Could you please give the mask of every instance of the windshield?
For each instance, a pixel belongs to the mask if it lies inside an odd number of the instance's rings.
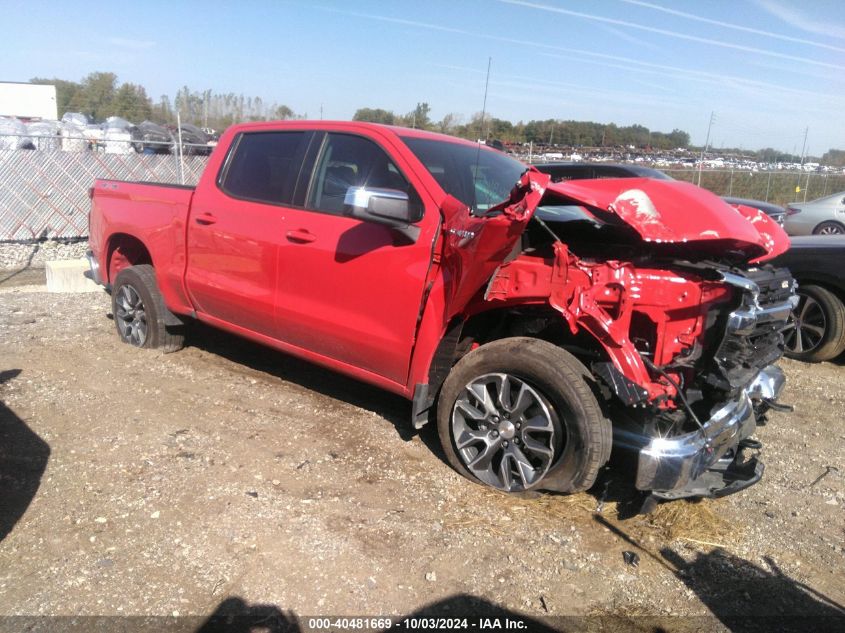
[[[518,161],[499,152],[480,147],[430,139],[403,136],[402,140],[416,156],[445,191],[467,205],[476,213],[481,213],[508,198],[509,194],[527,167]]]

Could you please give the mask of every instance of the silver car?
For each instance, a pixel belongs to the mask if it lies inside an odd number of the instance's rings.
[[[784,224],[784,228],[789,235],[836,235],[845,234],[845,192],[841,192],[805,203],[796,202],[788,204]]]

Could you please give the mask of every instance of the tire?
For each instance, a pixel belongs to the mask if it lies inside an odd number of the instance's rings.
[[[469,353],[456,364],[444,383],[438,399],[437,424],[441,444],[451,467],[471,480],[511,493],[543,489],[572,493],[592,487],[600,469],[609,459],[612,440],[611,424],[604,416],[588,382],[590,373],[575,357],[553,344],[534,338],[516,337],[492,342]]]
[[[784,332],[785,355],[790,358],[807,362],[819,362],[829,360],[838,356],[845,350],[845,306],[839,298],[827,289],[816,285],[799,286],[797,292],[801,300],[794,312],[791,322],[795,327]]]
[[[134,346],[149,349],[156,348],[168,353],[182,348],[184,344],[184,326],[179,319],[168,310],[158,288],[153,267],[145,264],[132,266],[121,270],[116,277],[112,290],[112,310],[116,327],[121,341]]]
[[[838,235],[845,234],[845,226],[835,221],[825,221],[816,226],[813,230],[813,235]]]

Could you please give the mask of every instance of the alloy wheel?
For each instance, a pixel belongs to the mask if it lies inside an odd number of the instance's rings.
[[[145,308],[142,299],[137,291],[130,285],[126,284],[120,287],[115,303],[115,318],[122,338],[134,346],[143,347],[147,337],[147,321]]]
[[[791,319],[790,327],[784,334],[784,343],[787,350],[794,354],[799,354],[812,352],[822,343],[827,327],[827,322],[823,311],[819,303],[809,295],[800,294],[800,299]]]
[[[557,417],[547,399],[533,386],[521,378],[505,373],[484,374],[473,380],[462,389],[452,409],[451,422],[452,437],[461,461],[473,475],[486,484],[505,491],[512,492],[530,489],[544,477],[554,461],[556,449],[562,438],[562,430]]]

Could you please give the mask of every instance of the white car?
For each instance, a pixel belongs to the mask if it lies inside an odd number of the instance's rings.
[[[787,216],[784,223],[784,228],[789,235],[840,235],[845,234],[845,191],[804,203],[791,203],[787,205]]]

